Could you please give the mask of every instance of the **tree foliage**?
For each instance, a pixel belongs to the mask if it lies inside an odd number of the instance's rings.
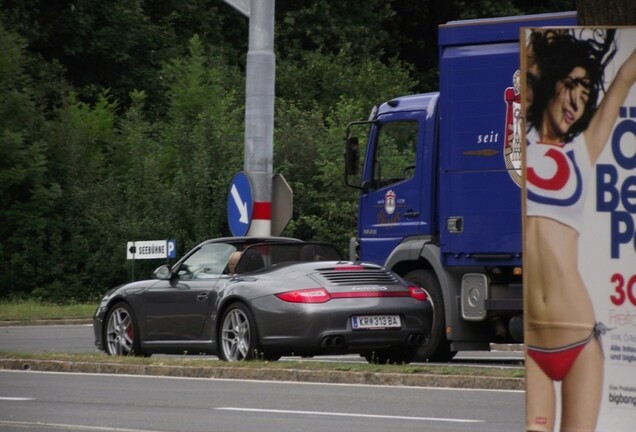
[[[608,0],[601,2],[597,0],[577,0],[576,5],[579,12],[579,18],[581,25],[589,26],[606,25],[610,25],[614,26],[625,25],[632,26],[636,25],[636,3],[630,0]]]
[[[98,298],[107,288],[137,277],[145,277],[158,262],[127,262],[124,245],[131,240],[176,239],[179,255],[206,238],[229,235],[226,212],[227,190],[232,176],[243,167],[244,131],[244,75],[248,21],[221,0],[95,1],[89,0],[0,0],[0,251],[4,279],[0,295],[30,296],[58,302]],[[332,240],[344,248],[356,229],[356,191],[344,186],[342,161],[344,129],[348,121],[364,119],[373,105],[392,96],[437,88],[437,25],[448,20],[574,9],[574,1],[528,0],[424,0],[312,1],[276,0],[276,51],[277,59],[274,170],[283,174],[294,189],[294,217],[283,234],[306,239]]]

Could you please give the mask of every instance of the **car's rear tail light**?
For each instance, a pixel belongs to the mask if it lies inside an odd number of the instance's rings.
[[[277,297],[284,301],[288,302],[297,303],[323,303],[328,301],[332,298],[327,291],[323,288],[311,288],[309,289],[303,289],[285,292],[277,294]]]
[[[427,295],[424,289],[418,286],[410,286],[408,287],[411,297],[412,297],[418,300],[424,301],[427,300]]]
[[[294,303],[324,303],[332,299],[370,298],[387,297],[411,297],[417,300],[423,301],[427,300],[427,294],[421,287],[415,286],[408,286],[408,293],[404,291],[362,291],[340,292],[329,293],[323,288],[313,288],[290,291],[276,294],[277,297],[284,301]]]
[[[341,292],[331,293],[332,298],[368,298],[391,297],[408,297],[409,293],[402,291],[355,291],[353,292]]]

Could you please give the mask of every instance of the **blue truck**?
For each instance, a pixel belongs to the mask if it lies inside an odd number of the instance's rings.
[[[522,27],[577,25],[575,12],[449,22],[439,27],[439,92],[397,97],[374,107],[368,120],[348,123],[345,153],[345,183],[360,190],[357,237],[351,240],[351,258],[381,264],[424,288],[432,301],[435,313],[431,337],[420,347],[419,358],[434,361],[448,361],[460,350],[489,350],[492,343],[523,343],[521,111],[520,32]],[[358,132],[366,135],[366,146],[361,143]]]

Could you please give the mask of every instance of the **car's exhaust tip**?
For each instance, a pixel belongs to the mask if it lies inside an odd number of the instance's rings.
[[[336,349],[342,347],[344,343],[344,337],[340,335],[333,335],[331,336],[327,336],[322,339],[321,343],[321,347],[327,349]]]
[[[424,334],[420,333],[412,333],[408,335],[407,340],[407,344],[410,345],[420,345],[424,343],[425,339],[425,338]]]

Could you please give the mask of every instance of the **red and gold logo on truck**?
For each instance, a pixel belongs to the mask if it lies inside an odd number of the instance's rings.
[[[519,186],[521,185],[522,173],[521,132],[521,94],[520,90],[521,86],[521,75],[518,69],[513,75],[512,83],[514,85],[505,89],[504,96],[507,107],[506,111],[504,149],[504,156],[506,167],[514,182]]]

